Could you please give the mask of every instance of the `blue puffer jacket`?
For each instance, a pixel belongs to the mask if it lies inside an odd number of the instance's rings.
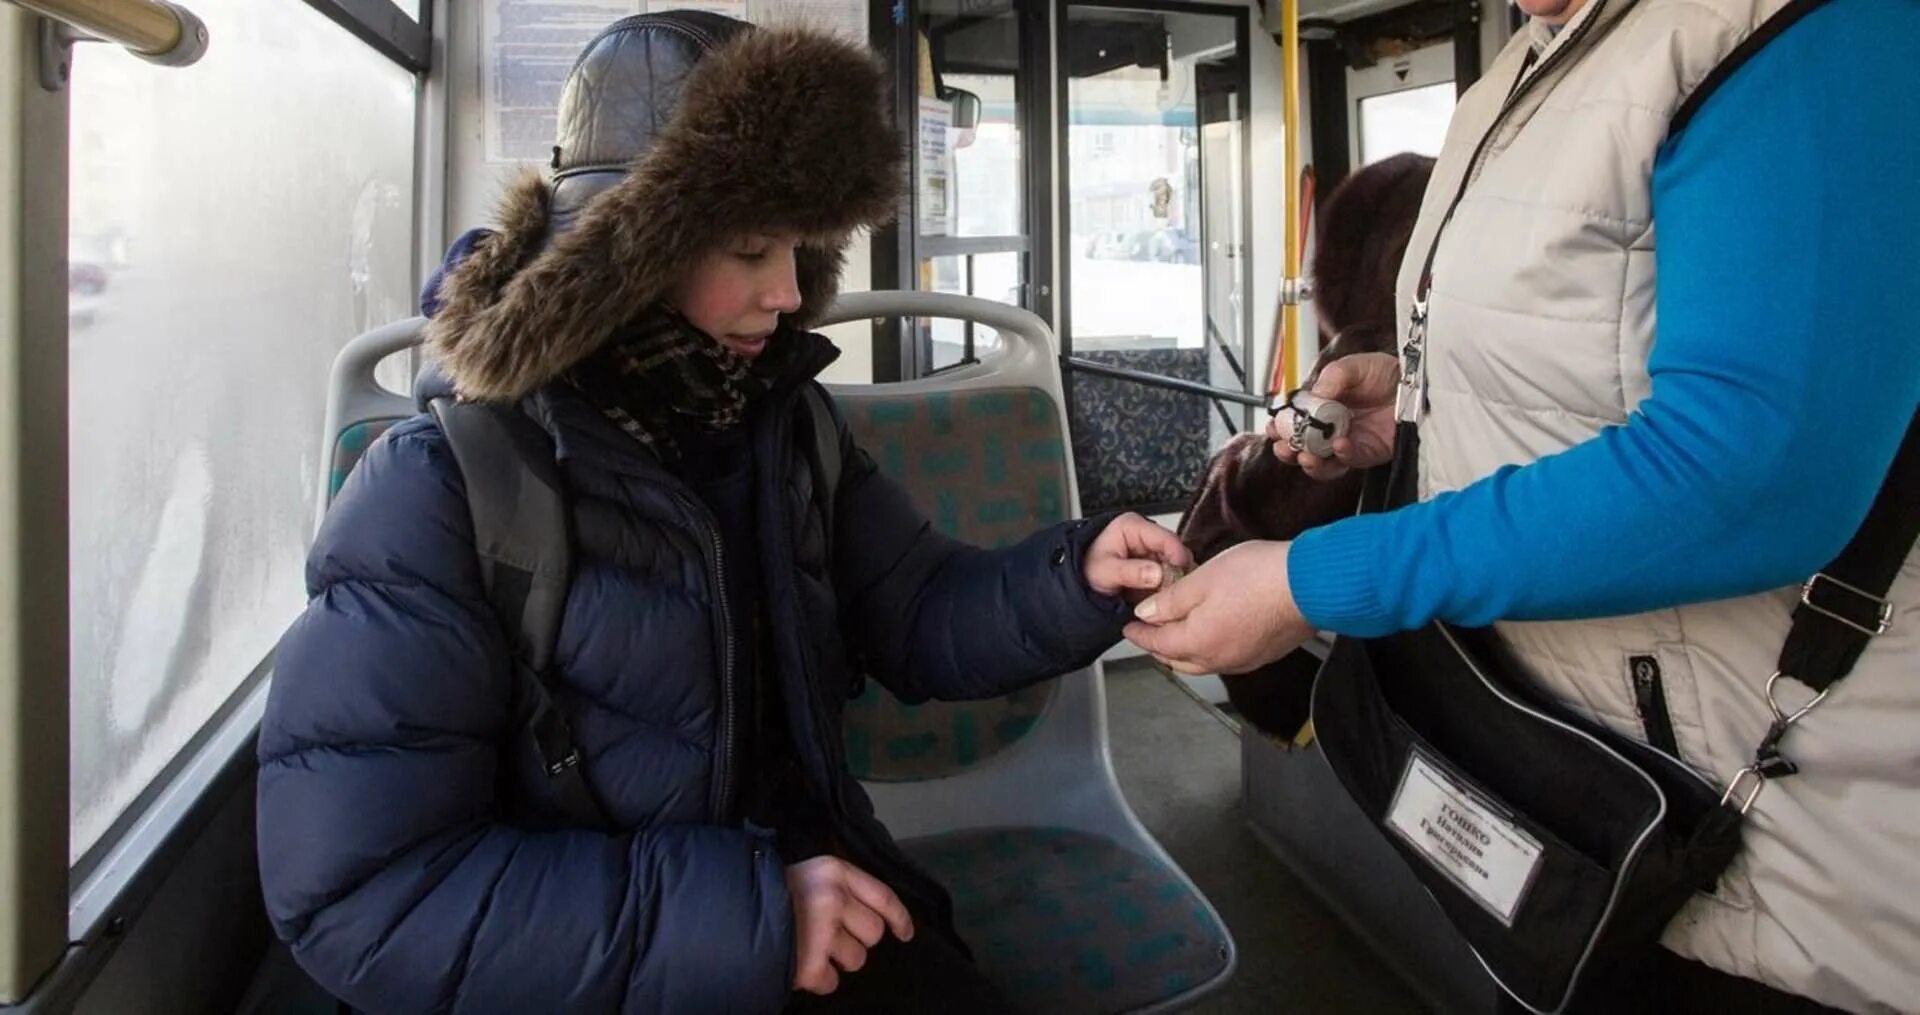
[[[730,821],[742,719],[728,710],[743,674],[727,673],[712,519],[690,492],[572,390],[555,384],[525,402],[553,438],[571,496],[577,567],[556,652],[558,696],[584,753],[586,780],[622,830],[617,834],[551,828],[552,803],[502,765],[527,735],[512,712],[511,654],[481,589],[460,472],[430,416],[402,423],[369,452],[331,509],[308,562],[309,609],[283,639],[260,741],[260,857],[268,907],[277,930],[324,987],[367,1011],[774,1011],[786,1000],[793,943],[782,861],[766,837]],[[841,432],[845,464],[833,511],[835,538],[823,538],[798,388],[770,394],[753,433],[762,499],[760,554],[769,582],[775,673],[793,710],[801,765],[856,862],[888,879],[910,899],[938,895],[901,858],[843,764],[837,723],[858,666],[905,699],[990,697],[1088,662],[1115,639],[1126,609],[1085,587],[1082,556],[1099,525],[1069,522],[1004,551],[979,551],[944,538]]]

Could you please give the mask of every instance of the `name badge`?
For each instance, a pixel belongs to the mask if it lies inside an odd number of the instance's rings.
[[[1483,799],[1482,795],[1450,776],[1416,750],[1410,757],[1386,819],[1389,827],[1509,928],[1541,862],[1541,844]]]

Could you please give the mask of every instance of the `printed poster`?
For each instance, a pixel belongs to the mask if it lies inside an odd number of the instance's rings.
[[[482,83],[486,162],[549,162],[557,125],[557,109],[564,83],[580,50],[605,26],[629,14],[680,9],[712,11],[758,24],[799,22],[838,33],[864,44],[868,38],[867,0],[487,0],[483,5]]]
[[[926,236],[948,235],[951,213],[951,157],[950,138],[951,106],[948,101],[924,96],[919,99],[918,118],[919,233]]]

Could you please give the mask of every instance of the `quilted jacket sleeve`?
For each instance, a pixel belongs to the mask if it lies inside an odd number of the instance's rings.
[[[1014,546],[996,550],[980,549],[939,534],[901,486],[886,476],[842,429],[843,466],[835,509],[835,583],[845,624],[871,675],[905,702],[996,697],[1090,663],[1117,640],[1130,613],[1121,599],[1094,594],[1084,579],[1086,551],[1112,516],[1070,521],[1043,529]]]

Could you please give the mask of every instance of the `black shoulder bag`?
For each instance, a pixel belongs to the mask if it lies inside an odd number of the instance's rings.
[[[1693,893],[1710,891],[1738,849],[1743,816],[1766,783],[1797,771],[1780,749],[1790,728],[1826,697],[1892,617],[1885,597],[1920,529],[1920,416],[1916,416],[1864,524],[1839,557],[1806,582],[1776,671],[1764,686],[1776,720],[1760,739],[1753,762],[1719,787],[1673,756],[1543,701],[1502,657],[1495,632],[1435,624],[1378,640],[1340,637],[1316,680],[1312,706],[1316,737],[1338,779],[1405,860],[1507,995],[1534,1012],[1561,1012],[1585,989],[1651,954],[1663,929]],[[1418,413],[1401,412],[1395,462],[1370,476],[1362,511],[1398,507],[1414,500]],[[1784,708],[1774,691],[1789,678],[1812,690],[1810,703]],[[1418,383],[1419,319],[1406,370]]]

